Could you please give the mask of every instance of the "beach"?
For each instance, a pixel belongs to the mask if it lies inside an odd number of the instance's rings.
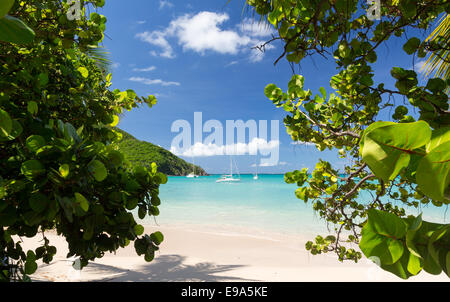
[[[102,258],[92,262],[80,272],[72,268],[73,259],[66,259],[67,245],[64,239],[51,232],[47,233],[50,243],[57,247],[57,254],[50,265],[39,262],[38,270],[32,276],[33,281],[77,282],[81,281],[136,282],[210,281],[215,282],[263,281],[274,282],[326,282],[405,281],[392,274],[380,269],[374,264],[364,258],[357,264],[349,262],[340,263],[334,254],[313,256],[304,249],[305,237],[276,234],[275,239],[271,236],[262,237],[245,234],[230,233],[190,228],[150,226],[145,226],[145,232],[148,234],[157,230],[163,232],[165,238],[153,261],[148,264],[143,258],[136,255],[133,244],[118,250],[116,254],[108,253]],[[436,276],[421,272],[418,276],[412,277],[407,282],[422,281],[448,282],[449,278],[444,274]],[[39,244],[40,237],[22,239],[24,249],[36,248]]]
[[[161,200],[160,215],[156,217],[147,217],[141,221],[135,214],[137,222],[145,227],[145,235],[160,230],[164,235],[164,240],[151,263],[145,262],[144,257],[137,256],[133,243],[113,254],[109,253],[91,263],[80,272],[72,268],[73,259],[66,259],[67,245],[64,239],[51,232],[46,233],[51,243],[56,246],[58,251],[51,265],[40,264],[36,273],[32,275],[34,281],[110,281],[114,282],[139,281],[226,281],[312,282],[333,281],[339,282],[352,281],[404,281],[396,276],[379,268],[375,264],[363,257],[359,263],[347,261],[341,263],[333,253],[312,256],[305,248],[305,243],[319,235],[325,236],[333,233],[333,229],[315,214],[310,203],[306,204],[297,199],[294,194],[295,186],[284,183],[282,175],[260,175],[259,181],[254,181],[251,175],[241,175],[241,182],[233,184],[216,184],[217,174],[194,179],[183,177],[169,177],[168,183],[162,186],[160,193]],[[423,272],[407,281],[450,281],[445,274],[434,276]],[[42,236],[34,238],[23,238],[25,249],[36,249]],[[430,219],[446,221],[445,216],[432,212],[424,212]]]

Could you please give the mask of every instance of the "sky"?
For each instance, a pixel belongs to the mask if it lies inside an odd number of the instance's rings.
[[[269,44],[264,53],[252,48],[270,39],[274,29],[260,24],[250,9],[246,8],[244,0],[191,0],[131,0],[127,1],[109,0],[99,12],[107,17],[104,45],[110,53],[112,64],[112,89],[132,89],[142,96],[155,95],[159,102],[153,107],[142,106],[124,114],[121,118],[118,127],[141,139],[178,153],[184,159],[199,165],[211,174],[229,173],[229,156],[221,154],[217,147],[197,138],[196,148],[179,153],[180,149],[173,149],[172,142],[179,133],[171,131],[173,123],[179,120],[187,120],[192,128],[192,144],[194,144],[194,112],[201,112],[203,123],[209,120],[218,120],[225,128],[227,120],[258,121],[268,121],[268,137],[259,146],[271,147],[271,120],[278,121],[279,135],[274,145],[279,148],[279,158],[276,164],[262,161],[267,156],[235,154],[233,159],[240,173],[282,173],[306,167],[312,170],[319,159],[329,160],[336,168],[342,168],[347,162],[337,157],[337,150],[320,152],[314,146],[293,144],[283,123],[284,111],[276,107],[263,95],[266,84],[274,83],[284,90],[293,73],[292,68],[285,59],[274,65],[275,61],[282,52],[282,45],[278,43]],[[378,51],[379,60],[374,65],[374,83],[391,81],[390,72],[392,65],[410,69],[421,65],[421,61],[405,54],[401,49],[406,40],[402,38],[387,42]],[[317,56],[303,60],[294,70],[305,77],[304,89],[311,89],[315,95],[322,86],[330,93],[329,81],[332,76],[338,73],[333,59]],[[257,141],[246,140],[246,148]],[[211,133],[202,133],[204,139]],[[389,120],[389,114],[382,119]]]

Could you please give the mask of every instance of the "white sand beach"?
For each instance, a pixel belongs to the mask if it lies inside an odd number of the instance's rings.
[[[380,269],[374,264],[364,259],[359,263],[339,262],[333,254],[312,256],[304,248],[305,238],[277,235],[276,239],[236,234],[227,234],[208,230],[146,226],[146,234],[158,230],[162,231],[165,237],[160,250],[151,263],[145,262],[144,258],[136,255],[132,244],[114,254],[109,254],[91,263],[80,272],[73,269],[71,260],[64,258],[68,251],[65,239],[51,233],[47,235],[51,243],[57,247],[58,253],[50,265],[40,263],[37,272],[31,276],[34,281],[111,281],[116,282],[181,281],[284,281],[288,282],[333,281],[339,282],[352,281],[360,282],[369,281],[405,281]],[[422,272],[417,276],[410,278],[407,282],[422,281],[449,282],[449,278],[444,274],[436,276]],[[24,249],[33,249],[38,246],[40,238],[22,238]]]

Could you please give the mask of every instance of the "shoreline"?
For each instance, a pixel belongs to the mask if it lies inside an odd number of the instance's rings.
[[[56,246],[58,251],[51,264],[47,265],[40,262],[37,272],[31,276],[33,281],[111,281],[115,282],[130,281],[144,282],[189,281],[221,281],[314,282],[341,282],[352,281],[356,282],[373,281],[405,281],[392,274],[382,270],[368,260],[363,259],[357,264],[348,262],[340,263],[334,254],[311,255],[304,248],[305,238],[280,235],[278,239],[254,237],[240,234],[222,234],[208,230],[188,230],[175,226],[164,227],[145,224],[145,233],[149,234],[157,230],[164,234],[164,240],[153,261],[148,263],[141,257],[137,256],[132,243],[114,254],[108,253],[102,258],[92,262],[80,272],[72,268],[73,259],[66,259],[67,245],[64,239],[51,232],[46,233],[50,243]],[[422,272],[418,276],[412,277],[406,281],[427,281],[449,282],[449,278],[444,274],[435,276]],[[25,238],[22,245],[25,250],[37,247],[41,238]]]

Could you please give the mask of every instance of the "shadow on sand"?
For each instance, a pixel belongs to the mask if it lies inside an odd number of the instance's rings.
[[[227,276],[226,273],[245,266],[241,265],[217,265],[213,263],[205,262],[192,265],[184,263],[186,258],[179,255],[162,255],[157,257],[150,263],[143,265],[132,270],[121,269],[113,266],[96,263],[91,263],[85,268],[96,275],[110,275],[111,277],[94,280],[102,282],[104,281],[123,282],[131,281],[140,282],[158,282],[171,281],[175,282],[192,281],[208,281],[212,282],[225,281],[258,281],[231,276]]]

